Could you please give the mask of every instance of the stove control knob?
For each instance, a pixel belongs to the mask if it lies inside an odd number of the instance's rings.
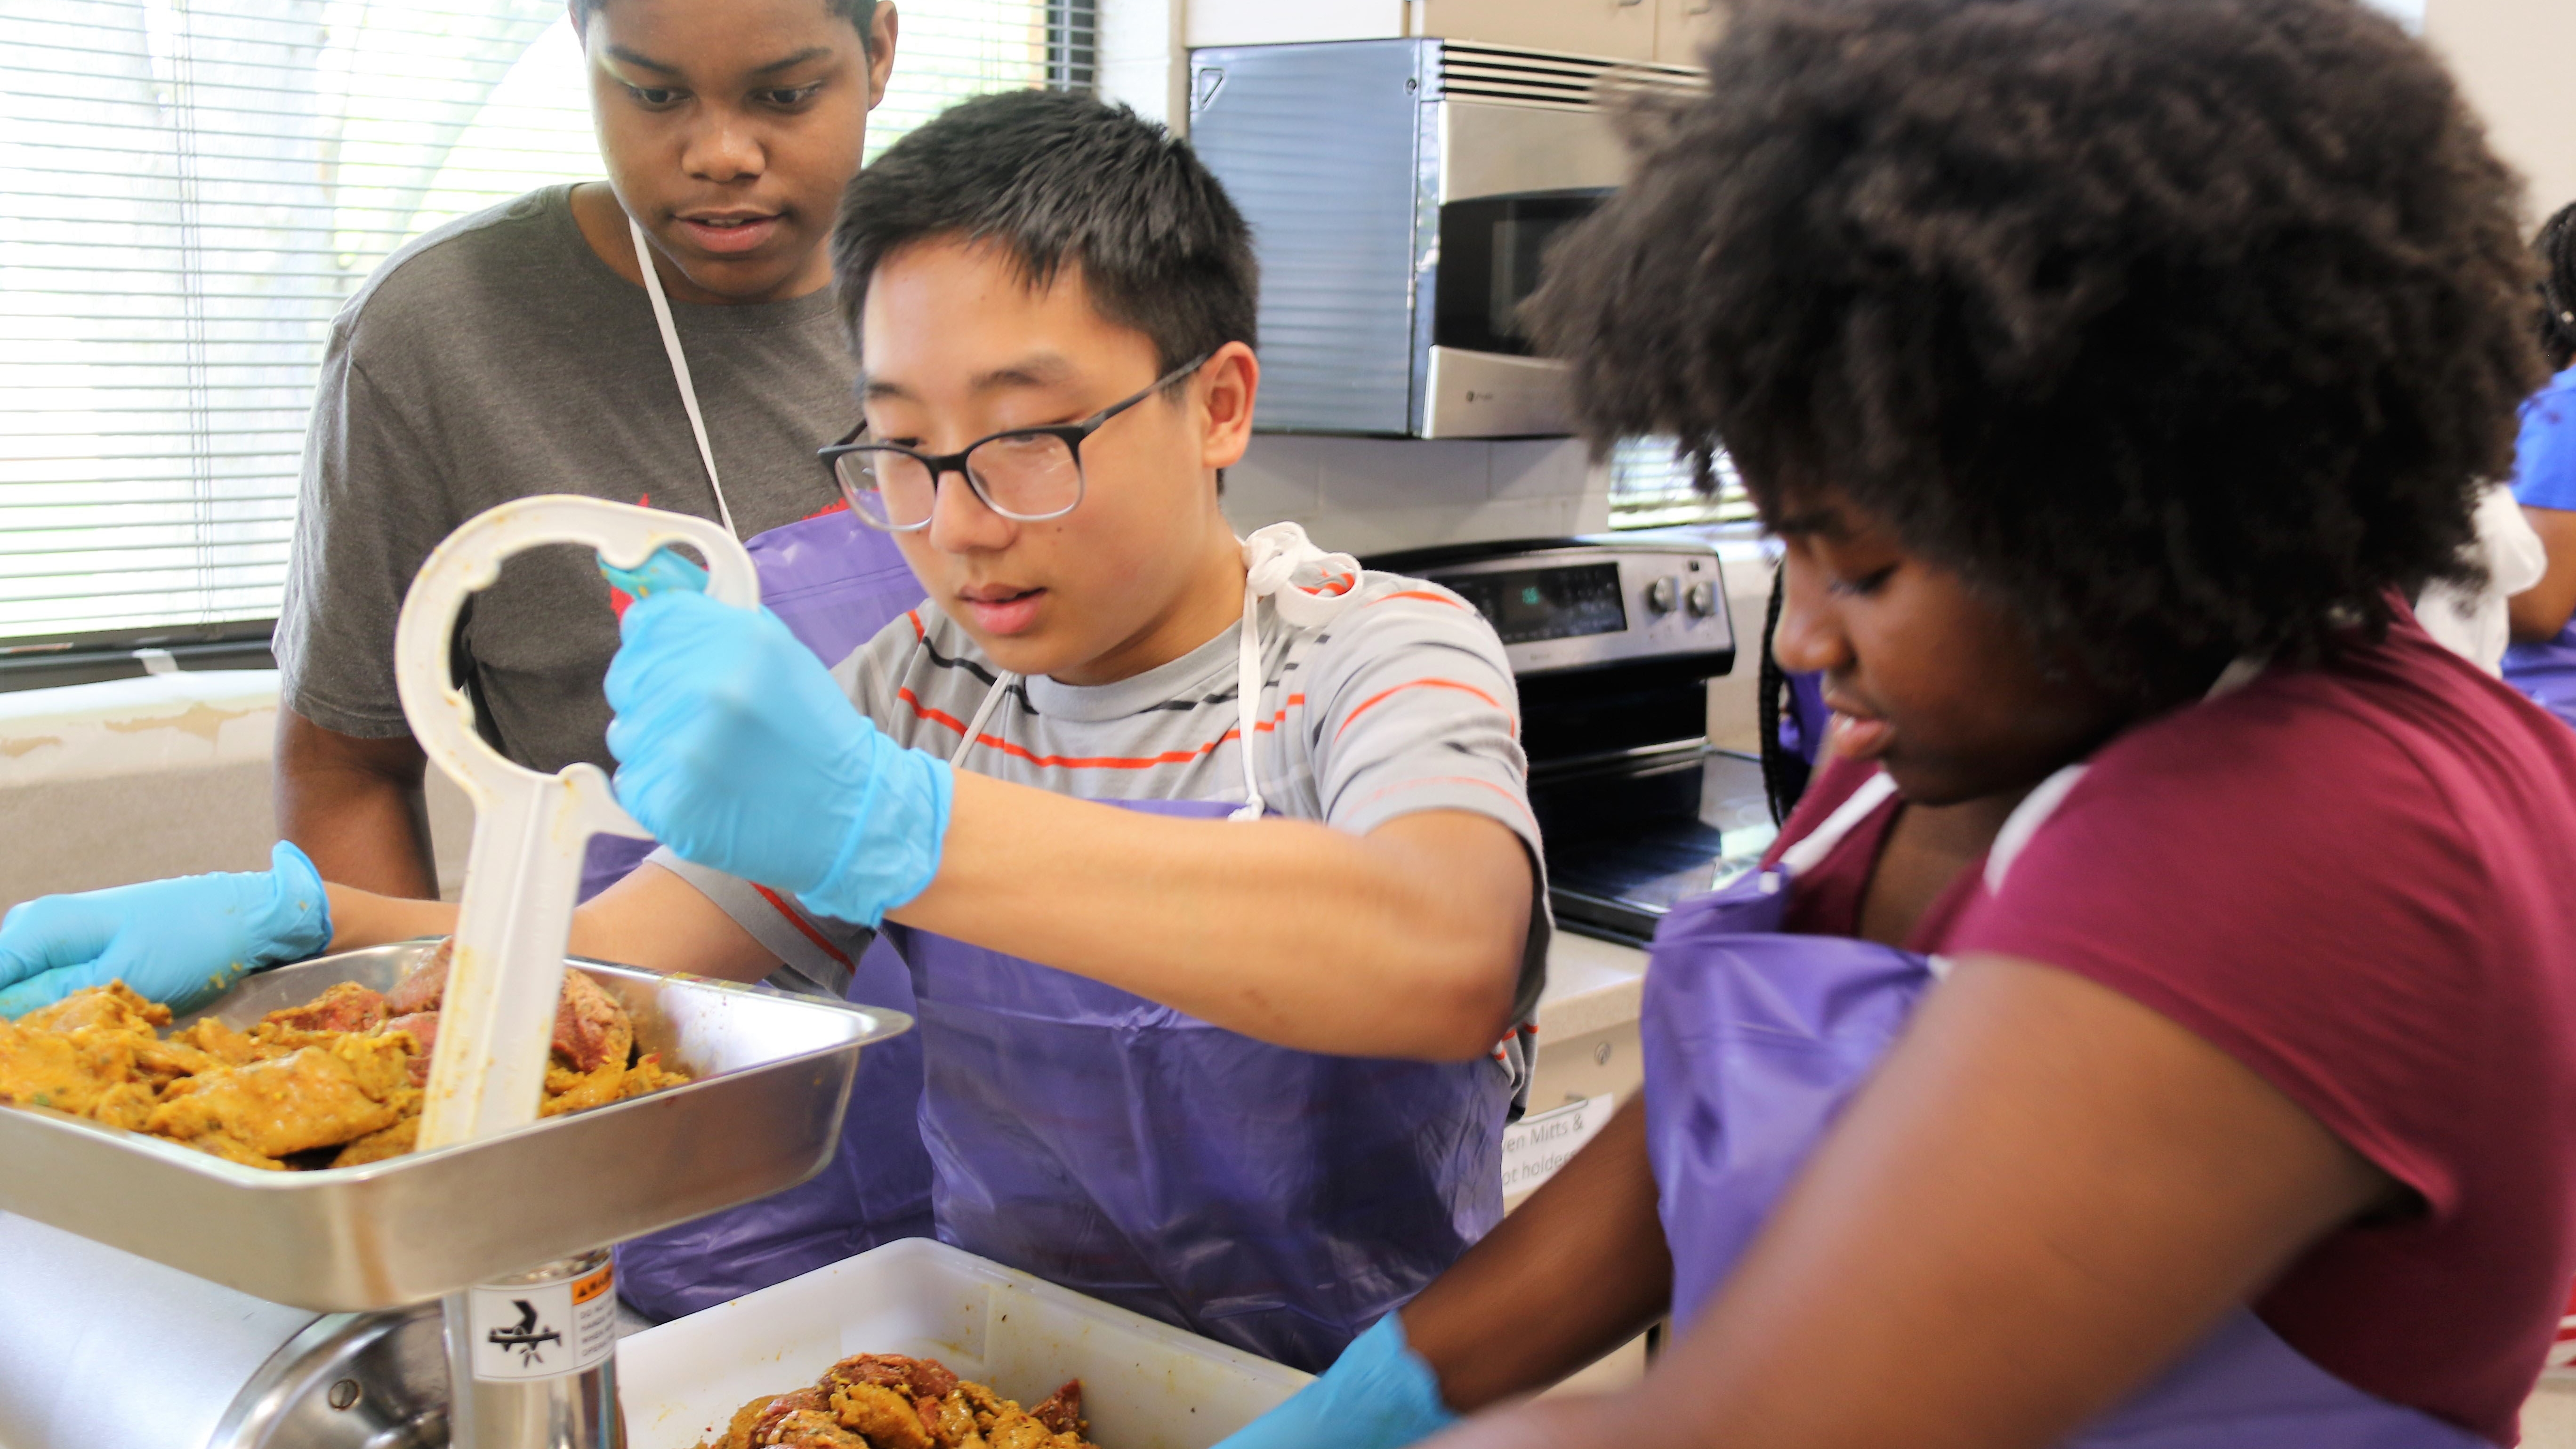
[[[1663,576],[1652,581],[1646,591],[1645,599],[1648,610],[1656,616],[1672,613],[1680,603],[1680,592],[1678,579],[1673,576]]]
[[[1702,581],[1695,584],[1688,590],[1686,601],[1688,610],[1693,616],[1701,618],[1713,617],[1719,609],[1715,583],[1711,581]]]

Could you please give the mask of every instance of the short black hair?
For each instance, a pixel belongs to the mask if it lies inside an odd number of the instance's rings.
[[[871,52],[873,47],[872,22],[879,0],[821,0],[831,13],[849,22],[856,30],[864,50]],[[573,29],[577,40],[586,36],[587,26],[593,14],[606,0],[568,0]]]
[[[2538,231],[2532,247],[2541,268],[2539,341],[2548,365],[2553,371],[2566,369],[2576,358],[2576,203],[2571,203],[2553,214]]]
[[[1638,175],[1565,244],[1531,314],[1546,347],[1573,362],[1578,412],[1594,439],[1661,433],[1728,452],[1766,512],[1789,490],[1830,485],[2028,623],[2047,658],[2140,705],[2178,702],[2237,655],[2317,660],[2436,578],[2476,585],[2471,512],[2478,487],[2510,469],[2516,405],[2541,379],[2531,335],[2532,265],[2519,233],[2516,186],[2438,63],[2396,25],[2352,0],[1739,0],[1707,58],[1708,93],[1629,114]]]
[[[1258,275],[1249,230],[1230,198],[1185,142],[1127,108],[1071,92],[1020,90],[963,101],[900,139],[856,177],[845,193],[832,245],[840,305],[854,348],[870,279],[882,261],[911,244],[945,236],[1004,247],[1031,286],[1047,287],[1067,263],[1075,264],[1101,316],[1149,337],[1165,372],[1232,341],[1255,345]]]

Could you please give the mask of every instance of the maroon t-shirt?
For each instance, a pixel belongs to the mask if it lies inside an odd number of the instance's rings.
[[[1909,945],[1954,956],[1987,951],[2045,963],[2098,981],[2184,1025],[2254,1070],[2422,1199],[2422,1210],[2385,1223],[2341,1229],[2310,1249],[2254,1306],[2262,1319],[2310,1360],[2358,1388],[2509,1444],[2576,1273],[2576,731],[2431,641],[2409,622],[2321,669],[2273,669],[2241,690],[2138,726],[2103,747],[1989,892],[1981,868],[1964,872]],[[1891,801],[1797,883],[1792,928],[1846,933],[1896,806]],[[1822,771],[1783,836],[1803,836],[1873,771],[1841,762]]]

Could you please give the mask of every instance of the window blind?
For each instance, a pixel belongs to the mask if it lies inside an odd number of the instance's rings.
[[[1616,443],[1611,456],[1610,523],[1613,528],[1638,528],[1749,520],[1757,514],[1729,458],[1721,451],[1711,460],[1717,486],[1714,496],[1701,493],[1695,484],[1693,463],[1669,438],[1631,438]]]
[[[42,641],[139,642],[274,617],[282,584],[312,382],[334,313],[389,253],[426,230],[546,183],[599,176],[580,47],[555,0],[51,0],[6,7],[0,42],[0,654]],[[958,99],[997,88],[1087,82],[1092,5],[1045,0],[926,0],[903,7],[895,78],[871,122],[871,154]]]

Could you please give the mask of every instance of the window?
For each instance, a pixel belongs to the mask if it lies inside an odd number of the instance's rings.
[[[0,658],[42,650],[264,636],[282,587],[310,389],[333,315],[387,254],[428,229],[546,183],[599,175],[580,50],[559,0],[63,0],[17,12],[0,55]],[[1013,86],[1089,84],[1092,0],[935,0],[905,9],[895,80],[871,124],[872,153],[961,97]]]
[[[1624,439],[1614,447],[1611,460],[1610,523],[1613,528],[1639,528],[1750,520],[1756,513],[1730,460],[1721,452],[1712,460],[1717,486],[1714,496],[1702,494],[1695,485],[1693,462],[1685,455],[1677,456],[1675,444],[1668,438]]]

